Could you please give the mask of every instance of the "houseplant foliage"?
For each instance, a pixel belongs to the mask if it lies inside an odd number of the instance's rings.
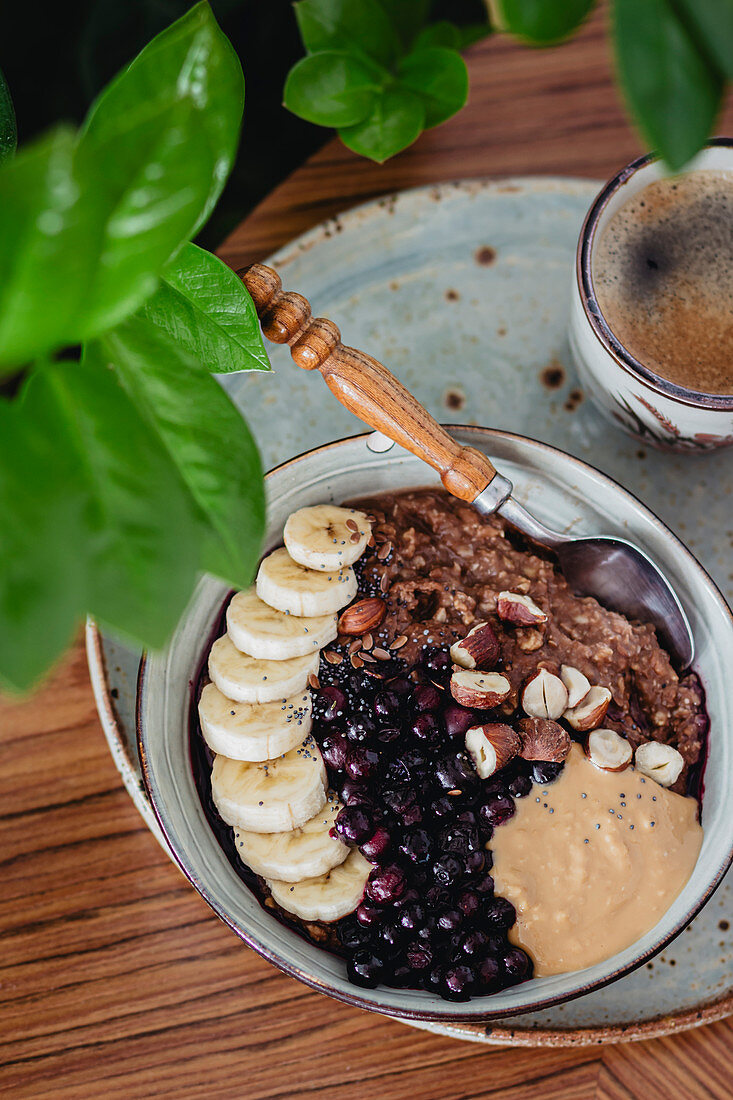
[[[317,124],[336,128],[344,145],[380,163],[413,142],[422,131],[449,118],[465,104],[468,90],[467,72],[458,51],[490,31],[506,32],[533,46],[549,46],[564,40],[579,27],[599,0],[485,0],[491,22],[466,28],[431,19],[432,0],[299,0],[293,5],[307,56],[293,67],[285,85],[284,104],[297,115]],[[645,141],[659,152],[672,170],[681,169],[706,141],[714,125],[726,86],[733,75],[733,0],[610,0],[610,31],[617,78],[629,110]]]
[[[198,4],[150,43],[101,93],[78,132],[62,125],[13,156],[12,108],[3,82],[0,87],[0,233],[0,661],[0,686],[24,690],[38,679],[65,647],[86,612],[124,636],[148,647],[162,645],[185,605],[199,570],[209,570],[237,586],[249,583],[264,524],[263,481],[258,452],[245,422],[211,372],[269,369],[253,304],[237,277],[220,260],[189,242],[217,202],[236,154],[244,102],[244,83],[240,63],[205,2]]]

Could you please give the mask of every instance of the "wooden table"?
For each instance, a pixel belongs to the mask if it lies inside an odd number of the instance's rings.
[[[30,702],[0,706],[0,811],[2,875],[0,896],[0,1094],[12,1097],[73,1098],[214,1097],[281,1100],[295,1096],[435,1100],[466,1098],[604,1100],[730,1097],[733,1027],[728,1020],[665,1039],[581,1049],[493,1049],[445,1039],[337,1003],[284,976],[249,951],[218,921],[156,844],[123,789],[101,733],[80,642],[48,685]],[[612,87],[600,15],[573,42],[551,51],[532,51],[495,39],[470,51],[471,99],[468,109],[384,167],[373,166],[331,141],[254,211],[223,246],[220,254],[235,267],[266,254],[328,215],[381,192],[464,176],[537,172],[606,177],[640,150]],[[733,132],[733,112],[728,111],[719,131]]]

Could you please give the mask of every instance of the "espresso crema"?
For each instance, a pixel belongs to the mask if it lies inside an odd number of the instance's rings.
[[[647,369],[685,389],[711,394],[733,394],[733,172],[698,170],[687,175],[654,181],[631,198],[613,215],[596,245],[592,262],[592,274],[597,301],[609,328],[629,353]]]

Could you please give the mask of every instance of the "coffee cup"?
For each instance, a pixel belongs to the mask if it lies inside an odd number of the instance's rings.
[[[678,452],[700,453],[733,444],[733,238],[733,138],[716,138],[695,158],[680,177],[668,177],[658,157],[646,154],[625,167],[602,188],[585,218],[578,242],[569,331],[570,348],[586,393],[606,417],[646,443]]]

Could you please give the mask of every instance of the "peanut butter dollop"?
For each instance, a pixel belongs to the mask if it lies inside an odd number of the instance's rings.
[[[496,894],[511,900],[517,911],[517,921],[508,938],[531,954],[538,977],[583,969],[612,956],[636,941],[656,924],[684,887],[695,865],[703,839],[696,800],[674,794],[630,768],[617,773],[599,770],[587,758],[577,743],[572,748],[560,778],[548,785],[534,785],[530,794],[517,802],[516,816],[495,830],[492,842]]]

